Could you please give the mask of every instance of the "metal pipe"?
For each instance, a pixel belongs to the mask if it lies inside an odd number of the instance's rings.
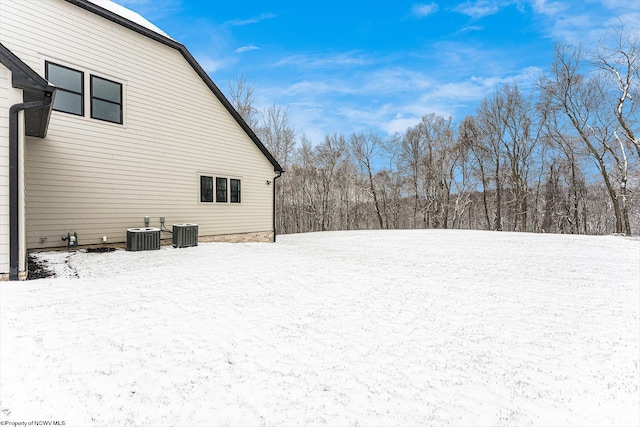
[[[282,171],[277,171],[278,175],[274,177],[273,182],[273,241],[275,244],[276,240],[277,231],[276,226],[276,180],[282,176]]]
[[[44,100],[14,104],[9,108],[9,184],[10,248],[10,265],[9,280],[19,280],[19,275],[19,200],[19,113],[22,111],[35,108],[48,107],[52,101],[53,97],[49,94]]]

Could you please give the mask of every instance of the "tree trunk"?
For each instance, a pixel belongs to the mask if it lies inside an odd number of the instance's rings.
[[[495,209],[496,209],[494,225],[493,229],[496,231],[502,231],[502,223],[501,212],[502,196],[500,176],[500,162],[498,157],[496,163],[495,174],[496,188]]]

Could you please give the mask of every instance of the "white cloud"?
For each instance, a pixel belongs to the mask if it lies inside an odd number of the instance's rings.
[[[441,69],[447,69],[449,73],[459,71],[466,74],[468,70],[480,67],[486,69],[488,65],[494,62],[496,57],[501,59],[502,64],[510,59],[505,57],[505,52],[501,51],[499,47],[489,48],[483,48],[469,43],[450,41],[441,41],[433,44],[430,54],[431,58],[428,59],[435,61]],[[448,76],[452,79],[456,76]]]
[[[619,27],[621,23],[632,28],[637,28],[640,21],[640,2],[625,0],[585,0],[581,2],[570,3],[557,0],[529,0],[533,11],[543,19],[546,35],[552,39],[576,45],[581,44],[587,46],[593,45],[607,35],[613,27]]]
[[[368,72],[365,77],[356,82],[361,89],[361,92],[370,92],[372,95],[377,93],[411,91],[412,92],[424,90],[433,86],[433,79],[429,77],[427,73],[397,67],[395,68],[385,68]]]
[[[477,79],[472,77],[471,79],[459,82],[446,83],[440,86],[430,94],[431,97],[439,99],[444,99],[460,101],[478,101],[492,91],[496,84],[500,83],[501,79],[497,78]]]
[[[242,53],[255,50],[259,50],[261,48],[252,44],[249,44],[236,49],[235,52],[238,53]]]
[[[539,14],[551,17],[558,16],[566,11],[568,7],[567,5],[558,1],[538,0],[532,0],[531,2],[532,8],[534,12]]]
[[[303,135],[315,144],[322,142],[326,134],[340,131],[340,129],[336,129],[335,111],[330,109],[325,109],[322,104],[304,103],[288,104],[288,113],[291,123],[295,123],[295,127],[299,137]]]
[[[451,101],[456,102],[460,102],[479,101],[486,96],[492,93],[498,86],[508,83],[516,83],[522,88],[528,88],[533,86],[544,73],[542,69],[537,67],[527,67],[513,74],[505,75],[481,76],[473,76],[467,79],[461,81],[446,83],[440,86],[428,95],[431,98],[440,99],[447,102]]]
[[[500,10],[501,6],[498,1],[482,0],[475,1],[468,1],[465,3],[458,5],[454,10],[460,13],[470,16],[475,19],[476,19],[495,14]]]
[[[361,126],[370,127],[373,125],[378,126],[385,117],[392,113],[390,110],[390,104],[384,104],[379,106],[372,106],[371,108],[353,107],[354,106],[343,107],[338,110],[339,114],[347,119],[349,123],[356,123]]]
[[[468,26],[463,28],[456,32],[456,35],[461,35],[476,31],[483,31],[485,27],[481,26],[474,25],[472,26]]]
[[[220,70],[220,69],[227,68],[232,62],[228,60],[224,60],[216,58],[215,59],[211,56],[206,54],[202,54],[200,55],[196,55],[196,60],[204,70],[208,73],[213,73]]]
[[[517,82],[523,88],[530,88],[543,72],[535,66],[509,72],[502,67],[487,69],[485,74],[472,76],[462,74],[458,79],[451,75],[435,76],[433,70],[419,71],[409,68],[385,67],[377,62],[376,68],[363,67],[355,71],[334,73],[330,76],[324,73],[319,76],[312,72],[308,76],[285,89],[272,87],[267,91],[272,102],[289,105],[291,117],[295,118],[296,128],[305,133],[313,140],[324,133],[341,132],[346,134],[373,129],[391,134],[398,132],[403,133],[407,128],[415,125],[424,114],[433,113],[446,117],[453,116],[457,120],[473,112],[468,109],[493,92],[497,86],[509,82]],[[458,50],[473,55],[473,49],[466,50],[458,45]]]
[[[300,69],[313,69],[311,70],[338,68],[358,66],[369,65],[373,63],[373,59],[369,58],[358,51],[350,51],[350,52],[323,54],[317,54],[313,53],[293,55],[286,57],[274,64],[276,67],[289,67],[293,66]]]
[[[414,102],[410,102],[400,105],[394,105],[393,108],[389,108],[391,114],[386,117],[381,123],[379,127],[390,135],[395,133],[404,134],[407,129],[418,124],[423,116],[431,113],[446,118],[453,116],[455,111],[462,105],[456,102],[439,100],[428,95],[424,95]]]
[[[258,16],[242,20],[239,19],[227,22],[228,25],[235,26],[242,26],[254,24],[258,23],[265,20],[274,18],[277,16],[272,13],[264,13]]]
[[[640,2],[627,0],[601,0],[603,5],[608,8],[612,10],[640,11]]]
[[[289,96],[294,95],[298,96],[337,95],[367,96],[373,98],[384,96],[391,93],[409,93],[413,94],[417,91],[425,90],[434,86],[433,80],[425,73],[403,68],[379,68],[374,69],[366,69],[351,72],[347,68],[347,71],[338,75],[330,76],[325,75],[308,78],[297,82],[288,87],[283,93]]]
[[[413,127],[418,124],[421,120],[421,116],[404,117],[400,114],[385,123],[382,127],[388,135],[392,135],[396,133],[400,134],[404,134],[408,128]]]
[[[428,4],[417,4],[413,5],[412,10],[412,14],[418,18],[422,18],[432,14],[436,12],[439,8],[438,4],[434,3]]]
[[[319,95],[324,95],[332,93],[337,94],[350,94],[354,92],[346,85],[332,82],[327,79],[317,80],[318,81],[304,80],[293,84],[284,92],[288,95],[293,95],[313,97]]]

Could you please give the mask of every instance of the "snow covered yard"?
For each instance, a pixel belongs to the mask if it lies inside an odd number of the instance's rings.
[[[57,420],[74,425],[640,425],[639,359],[640,355],[640,241],[611,236],[603,237],[431,230],[338,232],[280,236],[276,244],[202,244],[198,247],[147,252],[73,253],[67,262],[72,271],[58,264],[59,278],[1,284],[0,365],[0,419],[4,421]],[[67,253],[43,253],[39,257],[53,263],[65,260]]]

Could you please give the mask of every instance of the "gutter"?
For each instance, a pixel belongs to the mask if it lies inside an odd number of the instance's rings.
[[[10,267],[9,280],[19,280],[19,173],[19,114],[21,111],[38,108],[49,107],[54,99],[51,92],[45,92],[45,98],[41,101],[26,102],[12,105],[9,110],[9,176],[10,234]]]
[[[274,244],[276,241],[277,232],[276,225],[276,180],[280,178],[281,177],[283,172],[282,170],[277,170],[278,175],[274,177],[273,182],[273,234],[274,232],[273,239]]]

